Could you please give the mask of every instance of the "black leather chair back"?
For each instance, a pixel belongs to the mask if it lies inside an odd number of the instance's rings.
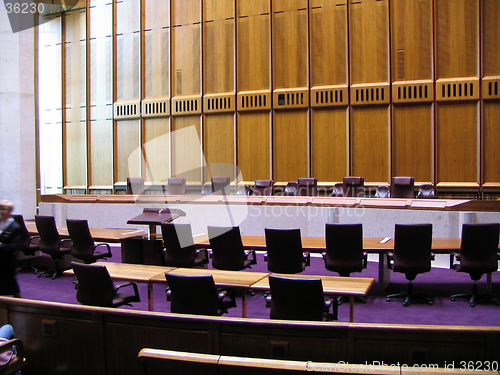
[[[107,307],[113,307],[114,285],[106,268],[107,267],[94,264],[85,264],[73,262],[71,264],[78,282],[77,289],[77,301],[84,305]]]
[[[265,234],[267,254],[268,270],[271,272],[278,273],[293,274],[303,272],[305,265],[303,251],[302,247],[300,229],[273,229],[265,228]]]
[[[133,194],[137,195],[145,193],[144,192],[144,178],[142,177],[128,177],[126,183],[126,193],[129,194]]]
[[[239,227],[218,227],[208,226],[207,230],[212,251],[212,266],[217,269],[226,270],[241,270],[246,268],[245,261],[245,254]]]
[[[414,280],[417,274],[427,272],[431,270],[432,249],[432,224],[395,224],[394,264],[393,271],[406,274],[407,280]]]
[[[218,315],[218,294],[212,275],[175,275],[167,272],[165,275],[170,290],[171,308],[172,313],[203,315],[210,315],[214,316]]]
[[[186,179],[181,177],[172,177],[168,179],[167,192],[168,195],[183,195],[185,194],[186,184]]]
[[[343,177],[343,197],[364,197],[364,177],[353,176]]]
[[[317,178],[299,178],[298,181],[298,195],[301,196],[317,196]]]
[[[391,191],[391,198],[414,198],[414,177],[407,177],[399,176],[392,178]]]
[[[500,224],[496,223],[475,223],[473,224],[463,224],[462,231],[462,236],[460,252],[460,271],[470,273],[472,280],[479,280],[483,274],[498,271],[498,251],[500,228]]]
[[[272,180],[255,180],[255,182],[253,190],[253,195],[260,196],[269,196],[273,195],[273,189],[274,181]]]
[[[322,283],[321,279],[298,279],[269,275],[269,281],[271,296],[271,302],[270,319],[298,320],[319,321],[323,321],[324,307],[325,305],[324,300]]]
[[[212,194],[218,194],[229,195],[230,193],[230,178],[228,177],[212,177],[211,181],[212,183]]]
[[[436,187],[432,184],[424,184],[420,185],[419,190],[417,194],[417,198],[422,199],[432,199],[437,198],[437,196]]]
[[[285,188],[283,195],[286,196],[297,196],[298,194],[298,183],[295,181],[291,181],[289,182],[288,182]]]
[[[363,246],[363,231],[362,224],[326,224],[325,229],[326,246],[325,263],[325,269],[335,272],[338,272],[340,276],[348,276],[353,272],[361,272],[363,268],[364,257]]]
[[[190,224],[184,224],[162,223],[161,228],[162,235],[165,248],[165,265],[175,267],[187,267],[185,268],[193,267],[195,263],[196,250],[193,242],[191,226]]]
[[[50,255],[55,254],[59,252],[61,239],[56,225],[54,217],[49,216],[35,215],[35,221],[40,238],[39,245],[41,251],[45,253]]]

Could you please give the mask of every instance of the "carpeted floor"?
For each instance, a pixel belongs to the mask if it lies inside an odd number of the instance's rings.
[[[429,273],[418,275],[414,283],[414,291],[427,293],[435,298],[433,305],[418,301],[405,308],[401,299],[394,299],[390,302],[386,302],[386,295],[406,289],[406,277],[402,274],[394,273],[390,276],[392,282],[385,292],[379,292],[377,282],[371,288],[366,303],[356,302],[354,310],[354,322],[362,323],[445,325],[476,326],[500,326],[500,306],[480,302],[473,309],[466,300],[450,301],[451,294],[472,290],[472,282],[468,274],[441,268],[434,268]],[[17,275],[23,298],[78,304],[72,277],[63,275],[53,280],[46,274],[40,278],[28,271],[22,271]],[[268,319],[269,315],[262,293],[256,293],[255,296],[248,296],[248,317]],[[165,287],[160,285],[154,285],[154,311],[169,312],[169,305],[165,298]],[[319,257],[313,257],[310,265],[303,274],[334,275],[324,268],[323,260]],[[354,277],[371,277],[377,280],[378,262],[368,262],[368,268],[361,273],[350,275]],[[127,309],[147,310],[147,289],[145,284],[138,284],[142,301]],[[258,264],[252,267],[248,272],[256,271],[267,272],[267,266],[262,254],[258,254]],[[339,308],[339,322],[347,322],[349,315],[349,303],[344,303]],[[493,274],[493,294],[500,297],[500,271]],[[113,247],[113,258],[106,261],[121,262],[120,247]],[[241,302],[237,308],[232,309],[224,316],[241,317]],[[479,282],[479,290],[484,292],[486,284],[486,275]]]

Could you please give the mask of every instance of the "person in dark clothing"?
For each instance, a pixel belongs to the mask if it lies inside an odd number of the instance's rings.
[[[11,295],[20,298],[20,291],[16,276],[16,251],[21,241],[21,233],[19,224],[11,217],[11,212],[13,211],[14,207],[13,203],[7,200],[2,200],[0,203],[0,295]]]

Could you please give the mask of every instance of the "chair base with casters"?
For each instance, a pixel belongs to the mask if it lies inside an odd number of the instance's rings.
[[[500,305],[500,299],[494,297],[490,294],[486,293],[479,293],[478,291],[478,287],[477,280],[474,280],[473,288],[472,293],[466,293],[468,292],[452,295],[451,297],[451,301],[455,301],[458,298],[467,298],[469,299],[469,303],[471,307],[475,307],[476,303],[476,301],[480,299],[487,300],[493,302],[498,305]]]
[[[70,245],[70,241],[68,240],[63,240],[60,248],[59,249],[59,253],[57,258],[52,257],[53,261],[54,259],[54,264],[55,264],[53,269],[49,269],[38,273],[37,277],[39,278],[43,275],[48,274],[50,274],[52,279],[55,279],[56,277],[61,275],[65,270],[60,267],[60,261],[63,260],[64,256],[70,253],[71,253]]]
[[[405,298],[403,305],[405,307],[410,305],[410,300],[418,298],[427,301],[428,305],[433,305],[433,299],[425,294],[421,293],[416,293],[418,294],[413,293],[413,284],[410,280],[408,284],[408,289],[406,292],[402,292],[389,295],[386,298],[386,302],[390,302],[392,298],[403,297]]]

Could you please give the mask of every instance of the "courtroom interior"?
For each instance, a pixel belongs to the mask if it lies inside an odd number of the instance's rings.
[[[316,371],[400,375],[419,366],[423,373],[434,365],[443,371],[486,370],[487,375],[500,374],[500,275],[498,271],[500,212],[500,1],[490,0],[41,0],[26,8],[32,27],[21,26],[22,3],[6,0],[0,7],[0,198],[14,202],[12,216],[24,234],[15,253],[16,275],[22,297],[0,296],[0,325],[12,324],[16,338],[0,345],[1,354],[16,347],[18,356],[4,366],[0,360],[0,373],[46,374],[155,374],[159,373],[286,374]],[[339,363],[356,364],[346,370]]]

